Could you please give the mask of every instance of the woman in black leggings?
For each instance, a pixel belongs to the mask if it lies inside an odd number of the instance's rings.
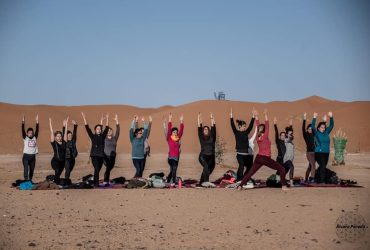
[[[51,161],[51,165],[55,172],[54,181],[58,185],[60,181],[60,177],[64,169],[66,156],[66,144],[67,136],[60,131],[53,131],[52,122],[51,118],[49,118],[50,132],[50,140],[54,153],[53,157]],[[67,130],[68,117],[66,121],[65,119],[63,123]]]
[[[95,133],[92,132],[86,120],[86,116],[82,111],[82,115],[87,133],[90,138],[91,142],[91,148],[90,155],[94,169],[94,186],[97,187],[99,186],[99,174],[101,169],[104,162],[105,155],[104,151],[105,139],[108,133],[109,127],[108,121],[103,133],[102,130],[102,124],[97,124],[94,128]],[[108,113],[105,118],[106,119],[108,120]]]
[[[211,129],[207,126],[203,127],[202,122],[201,115],[199,112],[198,117],[198,136],[200,143],[201,147],[201,151],[199,157],[199,161],[203,168],[202,174],[200,180],[200,184],[203,186],[214,186],[209,183],[209,177],[212,173],[216,165],[215,156],[216,131],[215,120],[212,113],[210,114],[211,124]]]

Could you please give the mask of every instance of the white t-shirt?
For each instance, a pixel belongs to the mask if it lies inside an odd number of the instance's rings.
[[[27,136],[24,139],[24,146],[23,153],[28,154],[38,154],[37,140],[35,136],[31,139]]]

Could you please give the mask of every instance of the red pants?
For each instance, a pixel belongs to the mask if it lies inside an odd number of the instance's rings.
[[[245,174],[241,183],[240,186],[242,186],[248,181],[249,181],[252,176],[264,165],[270,168],[278,171],[280,175],[282,185],[286,185],[285,175],[285,171],[284,167],[280,165],[280,164],[273,160],[269,157],[260,155],[257,155],[253,164],[252,168]]]

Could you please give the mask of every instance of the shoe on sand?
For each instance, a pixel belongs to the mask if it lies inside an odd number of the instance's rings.
[[[203,187],[211,188],[215,188],[216,186],[216,185],[210,182],[204,182],[200,185]]]
[[[288,191],[290,189],[288,187],[283,185],[282,188],[283,191]]]
[[[253,189],[254,187],[254,185],[252,181],[248,181],[246,185],[243,186],[243,189]]]

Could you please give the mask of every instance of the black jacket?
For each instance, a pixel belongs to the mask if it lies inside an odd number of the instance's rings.
[[[306,132],[306,120],[303,120],[302,127],[302,131],[304,139],[306,144],[307,152],[315,152],[315,142],[314,129],[312,130],[312,134]]]
[[[79,125],[74,125],[73,133],[72,136],[72,140],[66,142],[66,159],[73,159],[77,157],[78,153],[76,144],[77,136],[77,126]],[[62,132],[64,137],[65,130],[65,127],[63,127],[63,131]]]
[[[66,146],[66,142],[63,140],[61,144],[55,141],[51,142],[51,144],[53,148],[54,154],[53,159],[58,160],[56,161],[64,162],[65,160]]]
[[[249,143],[249,138],[248,136],[252,129],[254,124],[255,118],[252,118],[248,127],[246,131],[240,131],[236,129],[233,118],[230,118],[231,125],[235,138],[236,142],[236,146],[235,148],[237,152],[242,153],[248,153]]]
[[[216,135],[216,126],[214,125],[211,127],[209,136],[207,137],[206,138],[203,134],[203,128],[202,123],[199,128],[198,126],[198,135],[201,146],[201,154],[208,155],[215,155],[215,151]]]
[[[283,164],[283,160],[286,150],[285,141],[280,140],[280,138],[278,128],[276,124],[274,124],[275,134],[275,141],[277,148],[278,151],[277,160],[278,163]]]
[[[104,148],[105,143],[105,139],[107,135],[109,128],[110,127],[106,126],[102,133],[99,135],[92,133],[92,132],[88,125],[85,125],[86,130],[90,138],[92,146],[91,144],[91,148],[90,155],[92,157],[105,157]]]

